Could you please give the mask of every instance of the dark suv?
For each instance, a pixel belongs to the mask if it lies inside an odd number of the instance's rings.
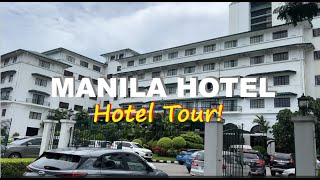
[[[116,177],[129,176],[133,177],[140,176],[169,176],[162,171],[157,169],[152,165],[135,153],[128,151],[118,149],[84,148],[68,148],[66,149],[58,149],[46,151],[37,159],[34,162],[27,166],[24,176],[44,176],[67,177]]]
[[[282,174],[284,170],[292,168],[295,168],[294,158],[294,154],[290,153],[274,153],[272,156],[270,161],[270,165],[271,175],[274,176],[276,175],[276,173]]]
[[[266,176],[266,171],[265,162],[262,155],[259,151],[253,150],[244,150],[243,153],[243,159],[244,163],[250,166],[251,171],[251,175],[255,175]]]

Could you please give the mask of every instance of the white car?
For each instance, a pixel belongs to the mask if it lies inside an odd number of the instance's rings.
[[[282,176],[286,176],[291,177],[295,176],[295,168],[289,168],[291,169],[284,170],[282,174]],[[320,162],[318,159],[316,162],[316,168],[319,172],[320,168]]]
[[[117,149],[121,142],[122,144],[122,149],[125,150],[132,151],[136,153],[147,160],[150,161],[152,160],[152,156],[153,154],[151,150],[145,148],[139,144],[134,142],[124,141],[117,141],[113,143],[112,148]]]

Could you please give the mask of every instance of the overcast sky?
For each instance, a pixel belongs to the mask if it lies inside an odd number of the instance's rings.
[[[18,49],[23,49],[41,52],[59,47],[63,47],[97,60],[103,61],[101,54],[126,48],[130,48],[140,53],[144,53],[157,50],[227,35],[228,31],[228,8],[230,3],[222,2],[180,3],[149,3],[145,2],[133,3],[119,3],[101,2],[93,3],[89,2],[69,3],[42,3],[44,2],[26,3],[21,2],[19,3],[0,3],[0,55]]]

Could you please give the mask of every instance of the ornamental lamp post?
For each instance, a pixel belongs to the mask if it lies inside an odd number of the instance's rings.
[[[307,98],[304,94],[304,92],[300,98],[298,98],[298,106],[301,111],[302,109],[302,113],[304,117],[305,116],[307,111],[309,107],[309,98]]]

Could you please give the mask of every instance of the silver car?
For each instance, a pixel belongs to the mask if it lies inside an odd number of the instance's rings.
[[[23,139],[16,140],[7,145],[1,152],[1,157],[4,158],[35,158],[39,157],[39,155],[41,144],[42,138],[38,136],[32,136],[34,137],[30,137]]]
[[[223,161],[224,163],[222,169],[223,167],[223,176],[251,176],[251,171],[249,166],[244,164],[239,155],[235,153],[229,152],[224,152],[223,155]],[[190,174],[192,176],[204,176],[204,150],[200,151],[199,151],[192,162]]]

